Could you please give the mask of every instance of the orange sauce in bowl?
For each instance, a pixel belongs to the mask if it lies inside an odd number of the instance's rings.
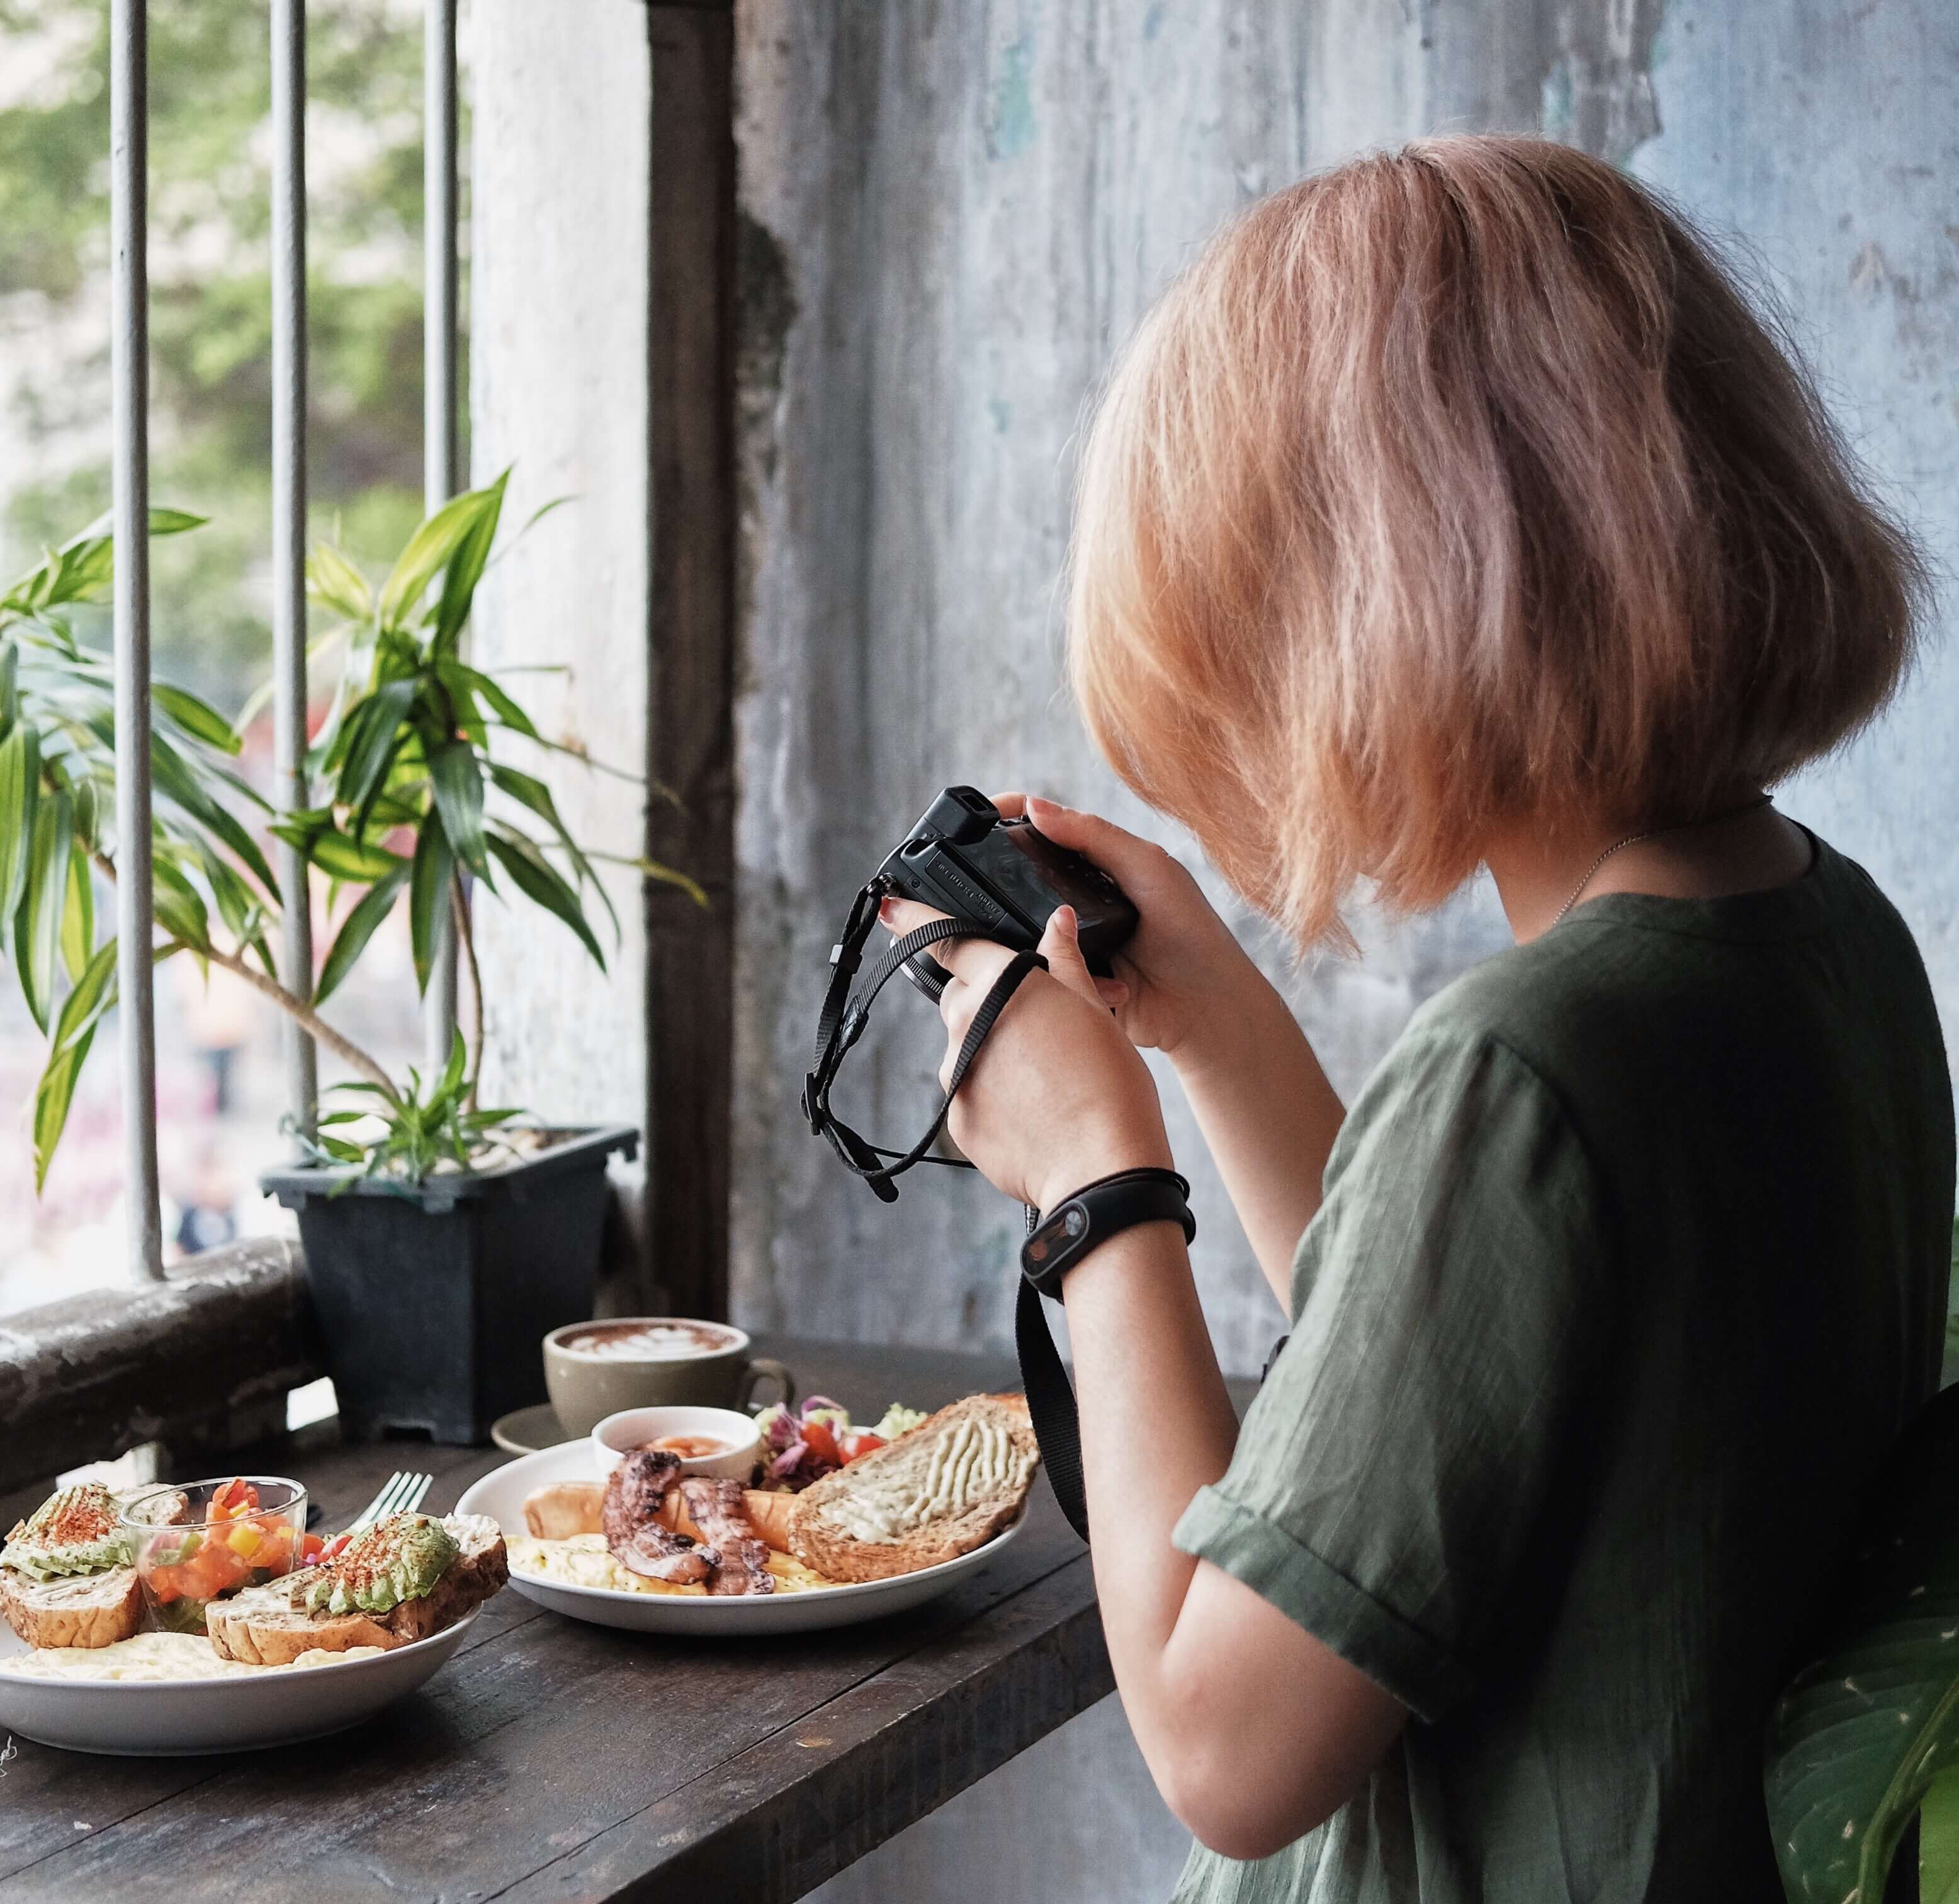
[[[655,1451],[670,1453],[683,1460],[705,1458],[729,1451],[729,1444],[709,1436],[678,1434],[659,1438],[649,1445]]]

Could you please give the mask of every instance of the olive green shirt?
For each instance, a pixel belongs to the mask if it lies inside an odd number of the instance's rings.
[[[1792,885],[1707,902],[1611,895],[1467,974],[1421,1008],[1348,1113],[1294,1265],[1292,1334],[1248,1415],[1229,1472],[1182,1517],[1176,1543],[1242,1580],[1404,1702],[1414,1716],[1362,1792],[1316,1832],[1258,1863],[1194,1851],[1176,1899],[1211,1904],[1780,1904],[1761,1791],[1764,1724],[1875,1464],[1937,1381],[1954,1210],[1953,1097],[1924,968],[1903,923],[1864,871],[1818,842],[1811,870]]]

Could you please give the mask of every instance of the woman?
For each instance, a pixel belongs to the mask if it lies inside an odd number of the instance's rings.
[[[1954,1185],[1951,1091],[1932,997],[1907,931],[1865,873],[1770,806],[1762,790],[1840,742],[1884,705],[1910,659],[1923,577],[1909,542],[1875,507],[1808,385],[1683,223],[1625,176],[1571,150],[1518,138],[1449,138],[1351,164],[1262,202],[1215,242],[1145,322],[1113,379],[1087,450],[1073,558],[1072,672],[1091,730],[1131,787],[1189,828],[1230,881],[1307,945],[1338,932],[1337,907],[1362,875],[1392,907],[1430,907],[1487,865],[1518,942],[1429,1000],[1345,1112],[1288,1012],[1172,859],[1100,819],[1030,800],[1036,824],[1112,872],[1142,916],[1113,984],[1089,977],[1063,912],[956,1102],[952,1133],[1000,1189],[1044,1209],[1110,1172],[1173,1164],[1142,1045],[1170,1058],[1292,1330],[1240,1432],[1207,1340],[1179,1224],[1143,1223],[1103,1242],[1066,1275],[1095,1567],[1116,1683],[1156,1782],[1198,1839],[1180,1899],[1731,1903],[1780,1896],[1760,1796],[1763,1722],[1871,1468],[1935,1382]],[[945,952],[951,1048],[1007,955],[968,941]]]

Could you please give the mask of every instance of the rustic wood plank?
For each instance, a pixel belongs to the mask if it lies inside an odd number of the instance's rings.
[[[649,362],[652,536],[648,774],[675,797],[649,799],[646,819],[648,854],[697,880],[710,901],[703,910],[672,886],[649,882],[646,900],[648,1053],[647,1222],[665,1306],[681,1314],[726,1315],[733,1015],[735,594],[732,313],[735,183],[732,87],[732,23],[729,9],[656,5],[649,8],[652,70]]]
[[[606,1904],[694,1896],[741,1898],[745,1904],[786,1904],[932,1810],[1114,1689],[1085,1553],[1006,1601],[991,1620],[963,1627],[862,1682],[751,1749],[497,1896],[511,1904]]]
[[[787,1897],[926,1811],[1107,1690],[1086,1558],[1043,1486],[1023,1534],[950,1596],[909,1615],[852,1629],[759,1644],[694,1643],[615,1633],[552,1617],[513,1591],[492,1601],[457,1657],[425,1691],[356,1731],[299,1751],[176,1761],[112,1760],[21,1744],[0,1807],[0,1878],[9,1900],[157,1894],[181,1904],[226,1897],[268,1842],[315,1895],[347,1899],[541,1893],[547,1883],[580,1896],[648,1895],[647,1840],[675,1830],[684,1871],[739,1870],[742,1882],[722,1896]],[[1006,1378],[1001,1359],[771,1338],[761,1342],[815,1387],[866,1413],[896,1397],[926,1407]],[[319,1427],[240,1455],[246,1465],[298,1474],[337,1521],[358,1508],[397,1464],[437,1472],[437,1509],[503,1457],[499,1451],[390,1444],[329,1447]]]

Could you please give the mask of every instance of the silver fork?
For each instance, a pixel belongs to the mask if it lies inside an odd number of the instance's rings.
[[[348,1532],[357,1532],[388,1515],[413,1511],[418,1508],[432,1486],[433,1476],[430,1474],[397,1470],[359,1515],[348,1525]]]

